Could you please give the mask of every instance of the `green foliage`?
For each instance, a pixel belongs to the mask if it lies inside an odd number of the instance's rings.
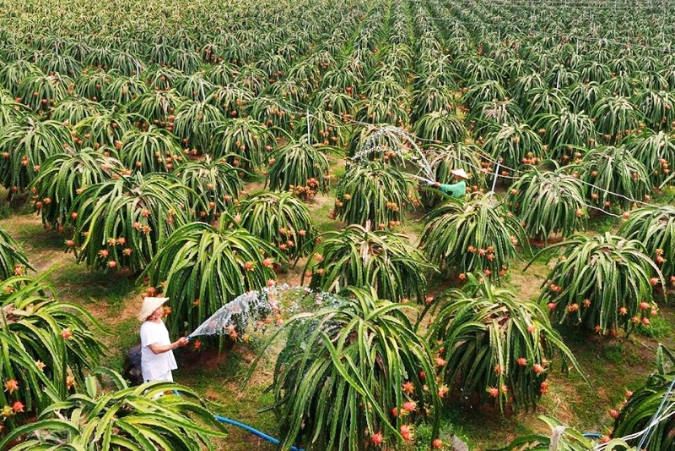
[[[27,269],[33,270],[34,268],[30,264],[25,254],[19,249],[18,245],[12,237],[6,232],[0,229],[0,281],[3,281],[15,275],[20,275]]]
[[[640,114],[627,98],[620,96],[611,96],[599,101],[591,112],[591,116],[595,119],[595,124],[599,135],[603,142],[609,145],[616,143],[629,134],[633,130],[637,128]]]
[[[331,111],[320,109],[310,113],[308,121],[306,114],[291,115],[297,119],[289,126],[292,131],[295,138],[301,141],[307,141],[307,133],[309,130],[310,136],[310,143],[317,146],[343,146],[344,136],[341,118]],[[277,135],[281,135],[277,129]]]
[[[595,144],[597,137],[597,133],[593,120],[584,112],[574,112],[564,107],[561,112],[543,114],[537,117],[534,128],[541,134],[543,143],[548,146],[549,157],[565,164],[581,157],[580,149],[584,149]]]
[[[618,234],[628,239],[638,240],[644,247],[647,254],[651,256],[659,266],[664,277],[668,277],[671,284],[675,283],[675,246],[675,206],[665,205],[661,206],[647,206],[631,211],[629,217],[620,227]]]
[[[39,172],[31,184],[32,192],[36,200],[35,205],[42,218],[43,223],[56,227],[74,224],[77,214],[73,215],[76,197],[85,188],[112,178],[113,176],[122,174],[125,170],[120,161],[113,157],[103,155],[116,153],[110,149],[95,150],[91,148],[84,148],[77,151],[70,149],[50,157],[42,164]]]
[[[130,388],[119,373],[105,369],[97,369],[85,380],[81,392],[67,397],[63,396],[54,397],[53,404],[46,408],[35,421],[12,430],[0,444],[3,449],[18,438],[22,438],[19,444],[14,444],[13,450],[42,450],[63,448],[92,451],[119,449],[157,451],[163,450],[190,451],[196,448],[214,450],[210,437],[225,437],[224,429],[213,416],[197,399],[196,393],[179,385],[169,382],[153,382]],[[114,385],[114,390],[107,391],[101,388],[103,382]],[[153,400],[155,395],[170,391],[174,393]]]
[[[193,330],[213,314],[218,309],[244,292],[264,287],[269,279],[275,278],[272,261],[283,258],[278,251],[265,240],[239,227],[217,229],[207,224],[195,222],[183,226],[174,231],[148,265],[143,274],[148,276],[150,285],[154,287],[163,286],[163,295],[170,298],[172,313],[167,320],[167,326],[172,334],[182,334]]]
[[[239,170],[222,160],[214,161],[208,156],[204,159],[181,163],[175,171],[175,175],[180,178],[183,184],[189,188],[188,199],[191,213],[196,217],[206,222],[212,222],[216,220],[232,205],[236,202],[243,188],[243,184],[239,174]]]
[[[597,442],[588,438],[575,429],[566,426],[554,418],[542,415],[537,418],[547,424],[551,431],[551,435],[541,434],[532,434],[516,438],[507,446],[497,451],[516,451],[525,449],[533,451],[588,451],[596,448]],[[634,448],[629,448],[625,441],[616,439],[602,445],[604,450],[609,451],[638,451]]]
[[[251,372],[268,347],[277,340],[280,331],[287,332],[287,341],[277,360],[271,390],[275,397],[274,410],[280,420],[281,447],[285,448],[300,441],[306,449],[318,450],[335,449],[349,450],[378,449],[371,439],[376,434],[382,434],[383,443],[394,448],[400,447],[417,419],[426,417],[433,425],[433,436],[437,436],[440,408],[430,349],[424,340],[416,335],[405,311],[411,307],[378,299],[374,290],[350,287],[343,292],[349,299],[324,296],[321,308],[315,312],[300,314],[292,318],[270,339],[252,367]]]
[[[167,62],[181,72],[188,75],[193,74],[201,67],[203,63],[199,54],[193,50],[180,48],[175,48],[171,54]]]
[[[549,253],[554,248],[564,247],[564,250],[547,276],[547,280],[543,283],[539,301],[543,304],[547,303],[554,321],[578,326],[604,334],[616,335],[616,331],[622,327],[627,333],[639,322],[649,323],[648,317],[652,308],[652,285],[664,282],[658,266],[645,253],[645,249],[641,242],[624,238],[607,233],[590,238],[584,235],[574,235],[567,241],[555,244],[543,250],[532,259],[536,260],[542,253]]]
[[[407,138],[402,129],[384,124],[378,125],[359,125],[355,126],[349,141],[347,152],[351,159],[358,162],[371,161],[378,161],[383,164],[392,164],[400,167],[405,165],[405,161],[410,154],[405,145]]]
[[[249,111],[250,117],[267,126],[275,136],[287,136],[288,131],[291,127],[291,118],[293,110],[285,102],[281,102],[275,98],[265,96],[261,96],[256,98],[252,101]]]
[[[506,274],[510,260],[516,256],[516,247],[520,242],[527,246],[527,236],[517,218],[507,210],[505,204],[497,202],[491,194],[477,196],[465,202],[449,199],[429,212],[426,217],[426,225],[419,239],[420,248],[431,262],[436,264],[442,269],[450,270],[456,273],[462,273],[483,271],[484,274],[498,278]]]
[[[415,206],[419,205],[418,195],[411,182],[403,172],[392,167],[387,167],[375,161],[363,164],[349,164],[337,188],[337,193],[335,205],[335,217],[351,224],[359,224],[364,225],[369,221],[377,228],[393,227],[401,218],[401,211],[408,206]]]
[[[545,74],[545,80],[551,88],[560,89],[573,85],[576,81],[577,83],[579,78],[579,73],[561,62],[553,65]]]
[[[405,96],[396,98],[388,96],[382,98],[383,94],[376,94],[375,97],[367,98],[356,104],[356,121],[372,124],[386,124],[399,127],[405,126],[409,121],[409,115],[404,105],[409,101]]]
[[[54,108],[50,117],[52,120],[66,124],[76,124],[82,120],[92,116],[99,115],[106,112],[105,108],[102,104],[80,97],[69,97],[58,103]]]
[[[475,109],[480,105],[494,100],[501,101],[505,100],[508,96],[506,89],[503,86],[498,80],[492,79],[471,84],[471,86],[461,98],[461,103],[471,110]]]
[[[632,100],[635,105],[637,110],[641,113],[647,124],[651,129],[656,130],[667,131],[671,129],[671,125],[675,117],[675,99],[670,92],[661,90],[658,91],[647,89],[637,94]]]
[[[584,229],[588,215],[585,208],[584,191],[584,185],[576,178],[558,169],[554,171],[541,171],[533,167],[523,172],[509,192],[508,200],[513,212],[521,221],[528,236],[545,241],[553,234],[559,234],[564,237],[568,236],[577,231]]]
[[[290,140],[286,144],[275,149],[270,155],[269,162],[270,166],[268,174],[270,187],[273,190],[291,190],[303,199],[311,199],[316,192],[328,192],[330,166],[324,151],[317,147],[301,141]]]
[[[503,101],[493,100],[478,105],[477,109],[468,113],[467,120],[472,125],[474,136],[478,137],[479,140],[491,132],[496,132],[500,130],[503,124],[517,123],[521,122],[523,113],[515,101],[508,99]]]
[[[470,84],[475,81],[477,81],[479,85],[486,81],[496,80],[500,79],[500,75],[494,61],[490,58],[467,54],[466,53],[455,60],[452,67],[461,75],[463,83]]]
[[[0,87],[0,128],[12,123],[19,121],[27,112],[27,108],[18,102],[12,97],[10,92]]]
[[[214,146],[212,135],[214,129],[217,125],[226,122],[226,116],[215,106],[204,101],[199,101],[189,100],[180,104],[176,110],[175,116],[169,116],[169,120],[173,119],[173,125],[168,127],[179,137],[184,148],[191,148],[203,153],[212,153]]]
[[[169,121],[169,116],[173,116],[178,106],[182,100],[181,96],[173,89],[167,90],[147,90],[144,92],[139,92],[133,100],[125,107],[128,112],[137,114],[140,119],[145,123],[154,125],[165,126]],[[124,86],[120,94],[124,95]]]
[[[510,168],[519,168],[526,164],[533,165],[539,164],[545,156],[541,139],[537,133],[530,129],[526,123],[510,124],[504,123],[500,129],[488,134],[486,137],[483,150],[490,155],[494,160],[498,160],[504,165]],[[510,170],[506,175],[515,176]]]
[[[16,60],[9,62],[0,69],[0,81],[2,86],[12,90],[12,94],[16,96],[19,91],[19,86],[24,79],[45,74],[40,69],[40,68],[26,59],[22,58],[17,58]],[[24,99],[19,98],[16,102],[20,102]],[[31,91],[30,96],[34,95]]]
[[[613,96],[616,95],[620,95],[625,97],[629,97],[633,95],[636,87],[639,82],[626,71],[623,71],[615,77],[611,78],[602,84],[602,87]]]
[[[523,108],[530,106],[529,98],[532,92],[537,92],[545,87],[545,85],[542,74],[532,69],[530,69],[518,76],[511,78],[511,83],[510,92],[512,92],[515,98]]]
[[[585,81],[587,80],[590,82],[602,83],[607,80],[611,77],[611,73],[610,69],[607,64],[604,64],[597,61],[589,60],[584,60],[585,65],[581,70],[580,79]]]
[[[79,96],[88,100],[99,101],[103,100],[103,92],[115,77],[115,72],[111,73],[91,68],[85,68],[76,79],[76,91]]]
[[[647,130],[644,134],[632,135],[625,140],[625,145],[629,153],[637,160],[643,164],[652,183],[657,186],[665,182],[672,170],[671,166],[675,165],[675,139],[666,132],[660,131],[658,133]]]
[[[199,72],[187,76],[179,80],[177,88],[182,95],[193,100],[201,102],[207,100],[215,89],[215,84],[210,81],[209,76],[205,71]]]
[[[272,149],[273,137],[269,129],[263,124],[251,118],[241,118],[232,120],[219,124],[215,124],[212,140],[214,140],[212,158],[217,159],[226,158],[228,163],[238,166],[250,171],[255,169],[267,162],[268,154]]]
[[[672,411],[675,402],[672,391],[675,374],[672,367],[675,362],[675,358],[672,353],[660,344],[657,350],[657,371],[650,375],[643,386],[633,392],[621,410],[615,421],[613,435],[617,437],[625,437],[647,429],[646,436],[641,435],[627,442],[634,446],[640,445],[640,449],[671,450],[675,448],[675,443],[671,431],[675,425],[672,416],[667,414]]]
[[[432,306],[430,311],[438,311],[429,327],[428,342],[437,343],[437,363],[442,379],[454,393],[461,392],[465,396],[477,396],[481,403],[497,404],[502,413],[508,405],[515,409],[534,409],[548,388],[549,361],[558,352],[562,359],[562,369],[567,370],[570,362],[577,371],[581,372],[574,357],[550,322],[544,309],[534,302],[518,300],[514,292],[492,286],[487,278],[468,274],[468,283],[464,288],[445,291],[439,295]]]
[[[415,247],[411,246],[407,236],[383,230],[372,231],[359,225],[350,225],[345,230],[329,232],[322,235],[314,253],[307,262],[305,272],[311,279],[308,286],[325,291],[338,292],[348,286],[364,287],[369,286],[375,290],[380,298],[400,302],[405,299],[413,299],[420,303],[425,301],[427,283],[425,274],[434,268]]]
[[[78,262],[84,261],[89,268],[96,269],[118,269],[126,266],[133,272],[137,272],[145,268],[152,258],[162,246],[164,241],[174,230],[188,222],[190,217],[186,211],[188,204],[188,189],[174,177],[152,174],[145,177],[139,174],[132,176],[123,176],[118,179],[110,179],[84,189],[75,201],[74,210],[77,214],[75,225],[76,230],[71,249],[75,250]]]
[[[104,86],[103,93],[103,99],[113,102],[119,105],[127,105],[137,98],[142,96],[151,90],[139,77],[138,75],[133,75],[131,76],[124,76],[114,77],[109,84]]]
[[[120,159],[126,167],[141,171],[144,174],[156,172],[169,172],[183,159],[183,153],[181,148],[176,141],[174,136],[164,130],[152,125],[145,130],[131,129],[124,134],[122,138],[122,146],[119,152]]]
[[[73,142],[68,129],[60,123],[55,121],[39,121],[31,117],[27,116],[19,122],[13,122],[0,129],[0,151],[3,155],[0,159],[0,183],[14,192],[22,192],[35,177],[43,162],[51,156],[62,151],[67,146],[72,146]]]
[[[356,100],[350,93],[351,89],[347,91],[337,84],[333,84],[316,92],[313,97],[314,106],[318,109],[325,109],[340,117],[347,115],[353,115],[356,104]],[[324,76],[324,81],[328,75]]]
[[[286,260],[296,260],[307,255],[312,249],[316,236],[316,230],[313,225],[310,212],[306,204],[289,192],[260,192],[242,200],[239,207],[240,220],[235,219],[241,227],[275,247],[280,251],[279,255],[282,260],[276,263],[286,262]]]
[[[237,83],[229,83],[221,85],[212,93],[211,102],[220,107],[228,117],[234,118],[239,116],[239,111],[244,109],[256,96],[249,88]]]
[[[443,111],[454,111],[456,106],[453,91],[450,87],[444,86],[425,85],[416,93],[413,110],[413,117],[415,121],[429,113]],[[425,80],[419,80],[422,82]]]
[[[652,184],[644,165],[633,156],[626,147],[602,146],[589,151],[584,157],[580,164],[572,169],[578,171],[579,178],[589,185],[587,192],[587,196],[593,204],[598,205],[602,208],[607,208],[616,205],[626,209],[633,205],[633,200],[648,199],[648,194],[651,190]]]
[[[78,122],[73,124],[74,137],[78,140],[78,144],[86,146],[90,146],[96,149],[107,146],[114,147],[120,150],[124,134],[132,129],[132,116],[128,114],[115,110],[111,111],[107,111],[87,117]]]
[[[446,110],[429,112],[421,117],[414,123],[414,132],[419,139],[429,142],[449,144],[463,141],[467,131],[461,119],[454,114]]]
[[[60,102],[68,96],[71,91],[72,79],[57,73],[48,75],[40,73],[34,73],[28,75],[22,80],[17,89],[17,95],[21,98],[23,103],[27,105],[36,113],[46,113],[53,109],[55,104]]]
[[[527,94],[528,101],[524,107],[525,113],[525,117],[531,118],[535,118],[539,116],[554,115],[558,115],[564,111],[569,101],[565,95],[560,89],[553,87],[543,87],[534,89]]]
[[[103,352],[103,347],[96,335],[101,332],[100,324],[84,308],[70,303],[62,302],[55,298],[53,289],[42,281],[43,277],[36,279],[20,276],[9,278],[0,283],[0,372],[5,390],[0,393],[0,403],[4,408],[2,418],[3,429],[8,432],[48,406],[53,396],[64,397],[73,390],[73,386],[82,381],[86,370],[97,363]],[[23,406],[23,412],[18,409],[17,402]],[[12,411],[10,415],[3,414]]]
[[[577,83],[570,87],[568,94],[570,102],[570,108],[572,108],[575,113],[590,112],[597,102],[601,99],[606,97],[607,93],[603,86],[595,81],[590,81],[583,83]]]

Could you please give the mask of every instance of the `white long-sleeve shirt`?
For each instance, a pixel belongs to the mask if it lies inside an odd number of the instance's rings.
[[[157,322],[145,321],[142,325],[140,330],[141,344],[141,365],[143,376],[145,382],[156,380],[178,367],[172,350],[156,354],[148,347],[153,344],[163,345],[167,345],[171,344],[168,331],[165,325],[162,321]]]

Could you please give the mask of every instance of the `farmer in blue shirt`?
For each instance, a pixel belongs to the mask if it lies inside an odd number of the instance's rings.
[[[452,170],[451,173],[454,177],[456,182],[453,184],[442,184],[438,182],[431,182],[430,185],[434,187],[439,189],[441,192],[454,198],[464,198],[466,194],[466,181],[469,177],[467,173],[463,169],[459,168],[461,169]]]

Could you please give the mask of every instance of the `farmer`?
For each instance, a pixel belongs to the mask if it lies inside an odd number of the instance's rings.
[[[429,182],[429,185],[439,189],[441,192],[454,198],[464,198],[466,194],[466,182],[469,178],[468,174],[461,168],[460,169],[452,170],[451,173],[454,177],[456,183],[450,184],[442,184],[438,182]]]
[[[172,372],[177,366],[173,353],[173,349],[187,345],[190,341],[185,336],[172,343],[170,340],[168,331],[162,319],[164,312],[163,304],[170,298],[145,297],[140,312],[137,317],[143,323],[140,330],[141,344],[141,368],[144,382],[155,381],[173,381]]]

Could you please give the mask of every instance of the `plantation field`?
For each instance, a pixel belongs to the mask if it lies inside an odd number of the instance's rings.
[[[520,2],[440,0],[315,2],[115,1],[95,5],[84,2],[14,0],[0,5],[0,347],[0,449],[33,449],[67,443],[88,449],[278,449],[235,426],[219,427],[212,415],[223,415],[280,438],[283,450],[297,444],[307,450],[450,449],[546,449],[558,439],[569,450],[634,449],[675,450],[672,387],[675,341],[675,176],[675,67],[672,50],[675,6],[665,1]],[[121,377],[126,351],[139,342],[137,313],[144,296],[169,296],[165,322],[173,339],[190,334],[222,307],[228,314],[176,352],[175,384],[130,387]],[[182,395],[153,399],[154,392],[175,390]],[[446,186],[461,181],[457,197]]]
[[[592,384],[587,384],[575,373],[568,375],[555,371],[550,375],[551,388],[536,411],[501,416],[489,406],[447,410],[442,430],[446,437],[456,433],[474,449],[483,449],[503,446],[517,435],[546,429],[537,419],[537,414],[550,414],[583,431],[606,432],[612,422],[609,411],[620,406],[625,396],[625,390],[633,390],[641,385],[647,375],[653,371],[657,343],[664,343],[672,347],[675,339],[672,323],[675,313],[669,305],[664,305],[651,330],[645,330],[626,338],[608,340],[596,335],[567,331],[565,337]],[[135,317],[140,295],[128,273],[114,275],[91,272],[63,253],[62,240],[51,231],[45,231],[39,219],[32,215],[19,211],[0,221],[0,227],[10,232],[22,246],[32,262],[37,262],[39,271],[54,270],[48,278],[53,284],[62,299],[83,305],[105,324],[110,334],[102,337],[108,349],[104,364],[121,370],[125,350],[137,343],[139,325]],[[259,335],[222,353],[212,349],[206,352],[187,350],[178,354],[180,369],[173,374],[178,382],[194,388],[209,402],[214,413],[235,419],[275,436],[276,421],[271,413],[259,413],[273,401],[264,391],[269,383],[273,369],[270,363],[257,372],[248,384],[241,386],[241,378],[246,375],[250,363],[265,336]],[[524,272],[516,269],[506,283],[524,299],[536,297],[546,271],[541,264]],[[218,449],[229,450],[273,450],[266,442],[236,428],[230,428],[228,439],[223,440]],[[297,269],[278,276],[279,283],[287,282],[294,286],[299,282],[301,271]],[[317,203],[311,204],[317,215],[326,216],[328,212]],[[415,236],[417,224],[411,221],[409,233]],[[600,229],[608,228],[609,223],[600,221],[596,226]],[[439,290],[446,282],[435,280]],[[279,350],[273,350],[268,357],[272,359]],[[517,269],[525,265],[517,263]]]

